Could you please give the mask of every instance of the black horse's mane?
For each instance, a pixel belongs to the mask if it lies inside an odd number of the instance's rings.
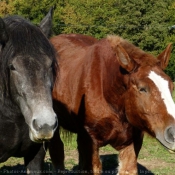
[[[54,54],[49,43],[47,38],[42,36],[44,35],[42,33],[40,29],[40,28],[32,24],[28,21],[18,16],[10,16],[3,19],[6,25],[8,35],[9,35],[8,48],[9,50],[11,46],[12,48],[12,54],[28,54],[35,57],[36,56],[39,54],[46,54],[50,57],[53,57]],[[39,48],[37,47],[40,46],[40,49],[38,50],[35,48]]]
[[[55,65],[56,64],[55,51],[53,47],[48,40],[44,35],[39,27],[36,26],[30,23],[31,22],[18,16],[10,16],[8,17],[3,18],[4,23],[5,21],[6,28],[8,35],[8,40],[3,47],[0,54],[0,72],[1,76],[0,81],[1,87],[0,91],[4,93],[8,93],[8,83],[9,69],[8,71],[9,61],[11,60],[17,55],[24,56],[22,55],[27,56],[25,55],[31,56],[41,62],[43,61],[41,55],[46,55],[50,58],[53,59],[53,67],[54,67],[53,71],[54,75],[56,74]],[[10,94],[5,94],[3,95],[7,96]]]

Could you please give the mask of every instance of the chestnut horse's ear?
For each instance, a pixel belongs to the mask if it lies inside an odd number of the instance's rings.
[[[114,50],[116,53],[116,57],[121,67],[128,71],[129,72],[130,72],[135,68],[135,64],[133,60],[131,59],[130,58],[128,54],[127,53],[124,48],[119,45],[117,45]]]
[[[164,70],[167,66],[169,62],[170,57],[172,48],[172,44],[170,43],[162,53],[158,55],[157,59],[161,62],[159,62],[160,67]]]

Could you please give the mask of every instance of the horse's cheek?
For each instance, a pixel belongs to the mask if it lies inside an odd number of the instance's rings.
[[[126,115],[129,122],[133,125],[137,127],[141,126],[144,120],[146,120],[145,115],[147,110],[149,110],[149,99],[147,98],[138,91],[137,90],[131,91],[130,90],[130,94],[129,92],[125,101]]]

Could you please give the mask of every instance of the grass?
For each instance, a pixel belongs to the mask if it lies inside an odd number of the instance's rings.
[[[143,145],[138,158],[138,167],[139,175],[174,175],[175,165],[175,155],[170,153],[158,142],[154,139],[150,137],[147,135],[145,135]],[[112,147],[108,146],[100,148],[100,157],[102,161],[103,169],[103,175],[109,174],[113,174],[116,172],[117,164],[117,158],[118,152],[113,149]],[[76,141],[76,137],[77,136],[73,135],[71,143],[64,140],[65,144],[65,162],[66,168],[69,172],[77,166],[78,162],[78,157]],[[23,165],[23,159],[15,158],[10,158],[7,162],[0,164],[0,175],[5,174],[25,174],[25,169]],[[50,159],[48,153],[45,160],[45,170],[50,170],[52,169]]]
[[[145,165],[153,174],[158,175],[174,175],[175,165],[175,154],[173,154],[167,151],[159,142],[152,138],[151,138],[147,135],[145,135],[143,146],[139,155],[138,161],[140,164],[141,162],[143,166]]]

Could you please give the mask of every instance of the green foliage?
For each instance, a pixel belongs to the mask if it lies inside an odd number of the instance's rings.
[[[92,0],[94,1],[84,0],[81,1],[77,0],[68,0],[70,1],[65,1],[59,4],[58,2],[57,7],[55,11],[55,18],[59,19],[57,22],[57,28],[61,29],[61,33],[78,33],[90,35],[94,36],[97,38],[101,38],[111,32],[109,26],[113,26],[114,21],[115,22],[118,12],[118,11],[115,7],[115,1],[113,0]],[[54,28],[56,33],[57,33],[56,28]]]
[[[12,13],[14,9],[12,3],[13,0],[5,1],[7,0],[1,0],[0,3],[0,16],[4,16],[8,14],[11,14]]]
[[[79,33],[93,36],[97,38],[102,38],[109,34],[114,34],[119,35],[129,40],[144,50],[152,53],[156,55],[160,53],[165,49],[166,45],[170,42],[174,43],[175,39],[175,29],[170,26],[175,25],[175,0],[158,0],[160,1],[152,0],[104,0],[31,0],[0,0],[0,15],[3,16],[9,14],[17,14],[29,19],[38,24],[47,13],[51,6],[55,6],[53,22],[53,30],[55,35],[62,33]],[[175,59],[174,48],[172,54],[169,66],[167,67],[166,72],[170,75],[172,79],[175,79]]]
[[[1,0],[0,4],[8,4],[5,6],[9,6],[12,8],[6,8],[6,13],[3,13],[1,16],[9,14],[13,14],[22,16],[27,19],[29,19],[36,24],[40,22],[44,16],[48,13],[49,9],[56,4],[56,0],[27,0],[29,1],[23,0]],[[0,10],[1,12],[1,8]]]

